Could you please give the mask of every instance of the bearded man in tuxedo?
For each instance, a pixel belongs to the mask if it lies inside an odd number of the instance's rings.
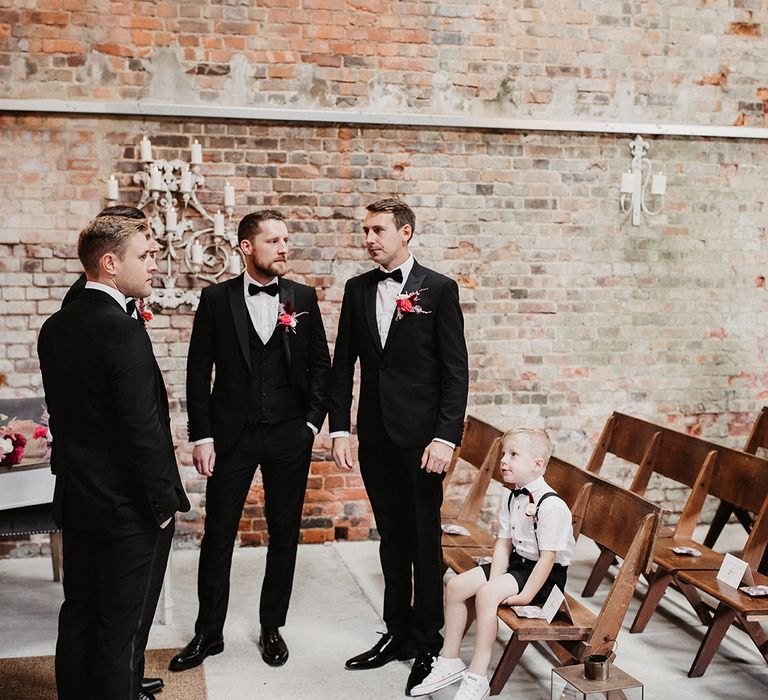
[[[283,216],[275,210],[262,210],[243,217],[238,228],[239,246],[247,262],[244,275],[203,289],[195,317],[187,362],[187,401],[190,440],[194,443],[193,460],[198,472],[206,478],[206,516],[198,570],[199,610],[193,639],[169,664],[173,672],[198,666],[208,656],[224,650],[223,632],[229,596],[231,560],[240,517],[257,466],[261,468],[264,491],[264,507],[269,540],[259,611],[261,627],[258,643],[264,662],[275,667],[287,662],[288,648],[279,630],[285,623],[291,595],[303,505],[314,437],[324,422],[330,358],[315,289],[286,278],[290,236]]]
[[[360,468],[380,536],[380,557],[385,583],[383,616],[388,632],[369,650],[346,661],[347,670],[373,669],[396,659],[415,658],[406,686],[406,695],[427,676],[442,645],[440,630],[443,625],[441,536],[440,513],[444,472],[462,435],[468,388],[468,362],[457,282],[419,264],[410,254],[409,243],[415,231],[415,214],[399,199],[385,199],[369,205],[363,227],[367,251],[377,267],[347,282],[342,303],[329,394],[329,417],[334,459],[340,471],[350,471],[355,464],[350,443],[352,390],[355,365],[359,359],[361,383],[357,420]]]
[[[126,297],[143,298],[149,295],[156,266],[150,251],[154,243],[146,221],[106,216],[94,219],[79,235],[78,254],[88,277],[84,288],[73,302],[51,316],[40,329],[38,350],[53,441],[50,465],[55,475],[54,518],[63,531],[64,601],[60,611],[56,658],[56,677],[59,700],[102,698],[133,700],[154,696],[142,687],[144,652],[162,583],[174,530],[173,515],[191,508],[179,478],[172,440],[166,390],[144,325],[126,313]]]

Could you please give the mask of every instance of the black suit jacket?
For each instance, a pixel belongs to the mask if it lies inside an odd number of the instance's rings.
[[[105,529],[126,523],[151,522],[161,523],[178,511],[188,511],[190,506],[180,480],[173,448],[166,391],[147,333],[140,322],[128,316],[118,303],[106,293],[96,289],[83,289],[75,300],[53,315],[43,324],[38,341],[38,350],[53,440],[51,465],[56,477],[54,500],[54,516],[61,527],[84,530]]]
[[[248,333],[249,317],[243,290],[244,280],[241,276],[203,289],[199,306],[195,315],[187,362],[187,405],[189,421],[189,439],[193,441],[212,436],[217,451],[226,451],[235,445],[245,426],[249,404],[251,363]],[[279,328],[291,387],[304,412],[306,420],[319,429],[325,419],[328,375],[330,370],[330,356],[315,289],[281,277],[278,282],[280,302],[300,313],[308,312],[297,319],[296,333]],[[215,380],[211,391],[212,370],[215,366]]]
[[[61,309],[66,306],[76,299],[84,288],[87,280],[85,273],[82,273],[67,291],[62,301]]]
[[[458,444],[461,440],[468,388],[468,361],[457,284],[452,280],[415,262],[403,290],[408,293],[422,290],[419,303],[426,314],[405,314],[402,319],[393,318],[385,346],[381,346],[376,320],[377,281],[373,270],[349,280],[345,288],[335,349],[329,401],[330,432],[350,430],[350,415],[355,362],[360,359],[361,383],[357,422],[358,439],[364,443],[380,442],[386,434],[397,445],[404,448],[423,447],[436,437]]]

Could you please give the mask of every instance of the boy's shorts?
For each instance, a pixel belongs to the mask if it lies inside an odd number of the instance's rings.
[[[554,586],[558,586],[564,593],[568,567],[555,563],[547,579],[530,604],[540,606],[545,603]],[[512,575],[518,583],[518,591],[522,591],[537,562],[523,557],[514,551],[510,556],[506,573]],[[480,565],[488,580],[490,577],[491,563]]]

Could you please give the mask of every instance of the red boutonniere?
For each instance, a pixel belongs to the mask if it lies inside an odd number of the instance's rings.
[[[427,314],[432,312],[424,310],[418,303],[421,293],[427,290],[427,287],[414,292],[398,294],[395,301],[397,314],[397,320],[401,320],[405,314]]]
[[[144,299],[138,299],[137,304],[137,309],[139,317],[142,322],[145,326],[148,322],[152,321],[154,317],[151,311],[146,307],[146,303]]]
[[[292,331],[291,332],[295,333],[299,317],[308,313],[309,312],[301,312],[297,313],[293,308],[291,302],[287,302],[284,304],[279,304],[278,309],[278,324],[284,327],[286,332]]]

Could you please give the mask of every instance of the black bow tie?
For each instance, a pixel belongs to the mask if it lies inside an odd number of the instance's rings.
[[[379,268],[374,271],[375,278],[378,283],[387,279],[391,279],[401,284],[403,280],[402,269],[397,269],[391,272],[386,272]]]
[[[250,296],[257,295],[263,293],[269,294],[271,296],[275,296],[278,294],[279,288],[277,283],[273,283],[265,286],[261,286],[254,284],[250,283],[248,287],[248,292]]]
[[[512,489],[512,493],[513,497],[516,497],[522,495],[526,495],[526,496],[530,495],[530,493],[527,488],[523,487],[524,488],[516,489]]]
[[[135,299],[128,299],[126,303],[126,311],[129,316],[133,316],[136,310],[136,303]]]

